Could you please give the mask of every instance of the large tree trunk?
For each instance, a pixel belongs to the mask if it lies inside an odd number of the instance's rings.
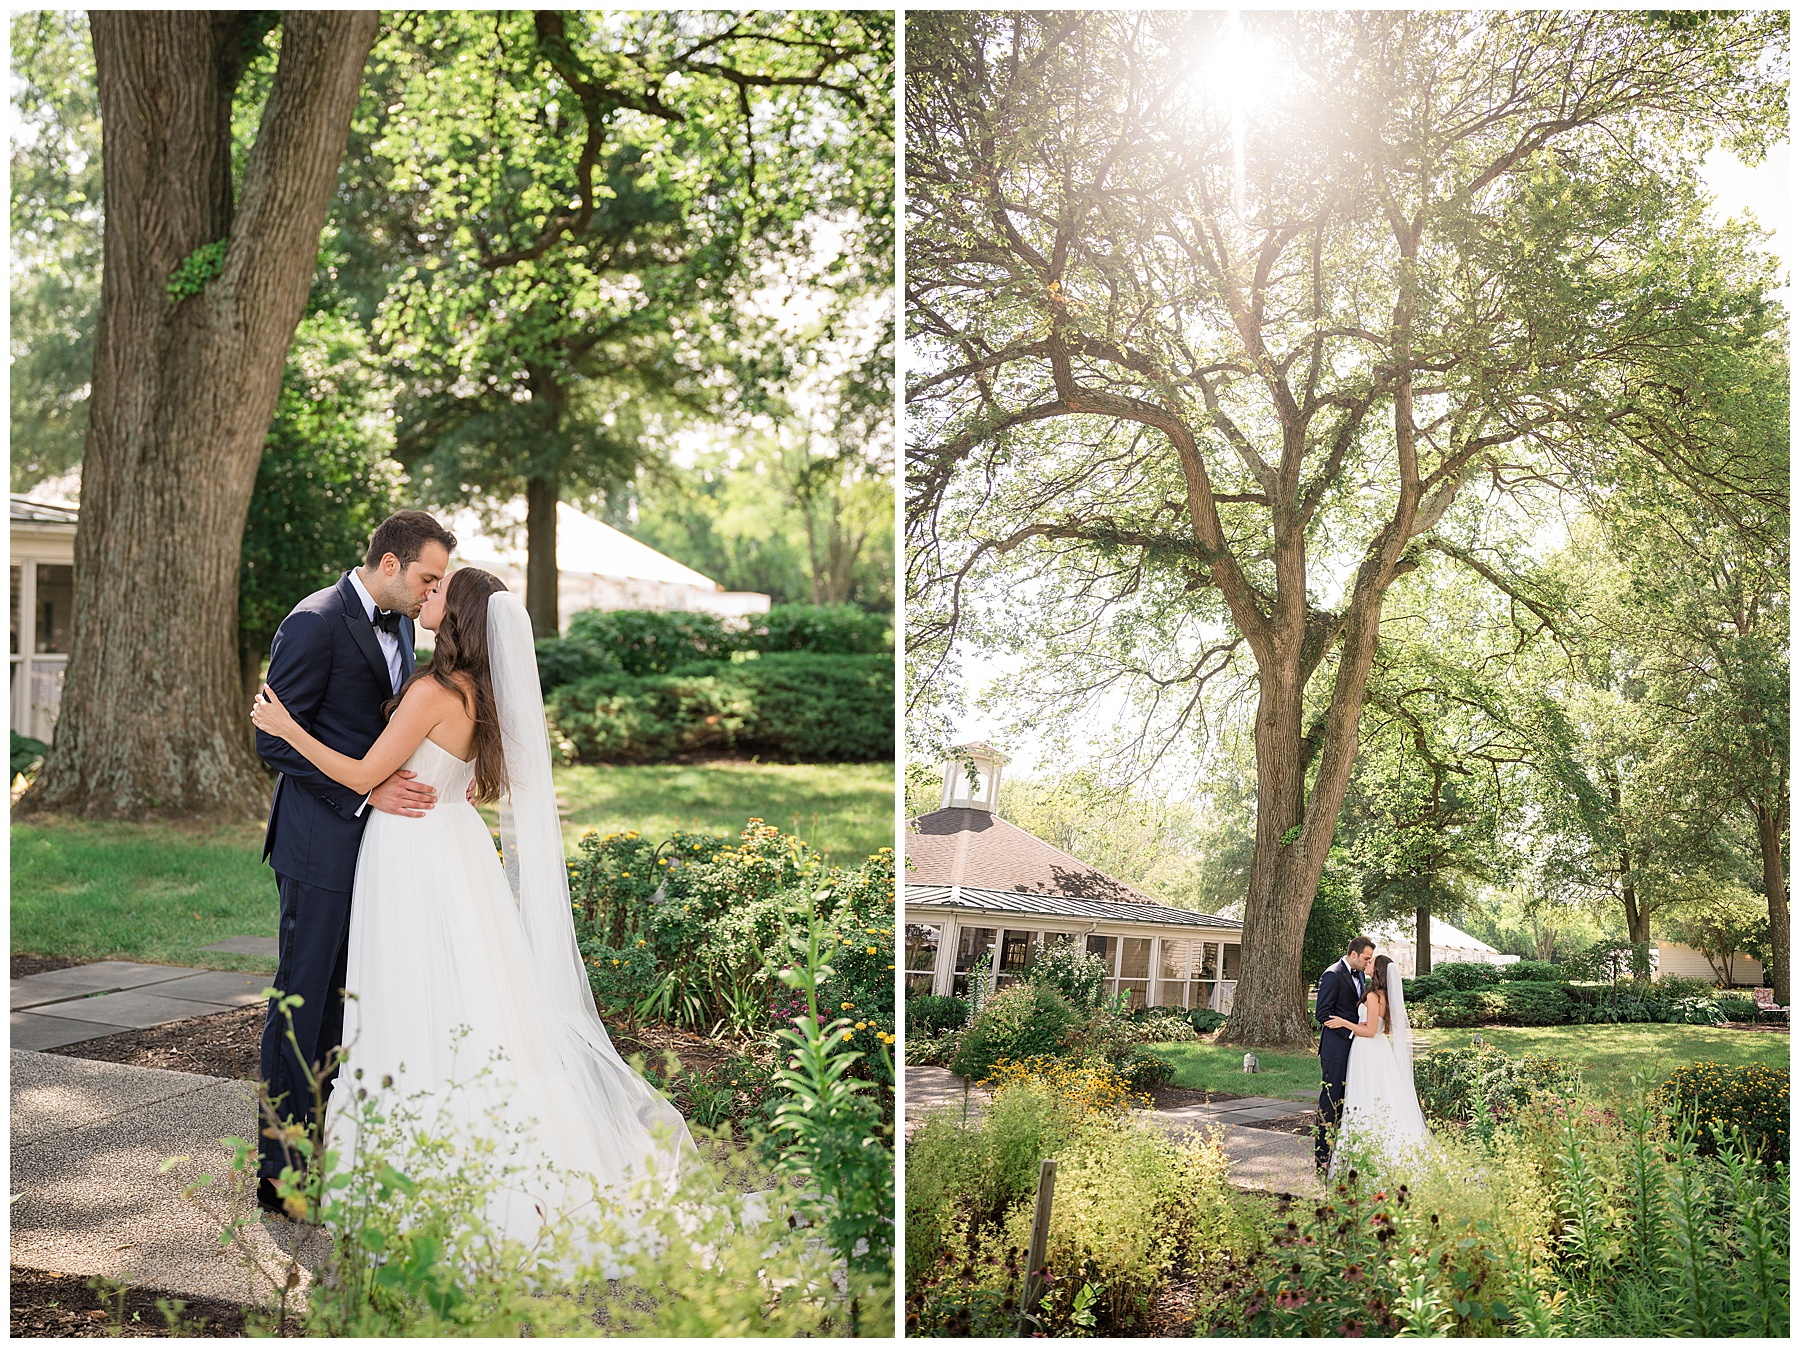
[[[1785,811],[1758,805],[1756,809],[1757,832],[1769,912],[1772,967],[1766,971],[1777,1004],[1789,1005],[1789,916],[1785,866],[1781,843]]]
[[[1417,905],[1415,913],[1415,943],[1416,949],[1415,976],[1422,976],[1430,973],[1432,964],[1431,943],[1431,906],[1428,900]]]
[[[279,64],[233,217],[231,99],[244,65],[250,12],[96,11],[90,15],[103,128],[104,261],[75,556],[76,604],[71,656],[57,735],[43,770],[22,806],[104,818],[159,809],[249,818],[267,801],[267,777],[253,753],[237,648],[237,575],[247,509],[290,342],[311,285],[319,238],[377,17],[374,13],[289,13],[284,20]],[[222,271],[199,295],[173,300],[166,290],[172,272],[198,248],[227,239]]]
[[[527,550],[526,605],[535,638],[558,637],[560,625],[557,554],[557,508],[561,485],[555,474],[529,478],[526,485],[527,507]]]

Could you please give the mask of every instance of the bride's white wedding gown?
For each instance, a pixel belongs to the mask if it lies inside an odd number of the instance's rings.
[[[488,1203],[488,1218],[509,1236],[533,1243],[544,1220],[580,1210],[593,1201],[594,1185],[619,1190],[652,1172],[670,1177],[693,1147],[680,1114],[618,1056],[589,1003],[576,1015],[547,990],[551,984],[570,984],[541,970],[488,826],[465,796],[474,768],[427,738],[404,765],[437,791],[437,806],[418,818],[378,813],[367,825],[358,860],[349,933],[344,1065],[339,1071],[327,1127],[330,1143],[346,1160],[357,1141],[356,1089],[407,1099],[431,1135],[449,1138],[454,1149],[496,1147],[500,1155],[559,1173],[517,1179]],[[581,972],[571,940],[567,959]]]
[[[1330,1174],[1338,1170],[1338,1158],[1347,1146],[1371,1152],[1386,1166],[1399,1166],[1417,1159],[1429,1145],[1429,1135],[1411,1075],[1397,1057],[1392,1035],[1378,1031],[1375,1035],[1354,1037],[1350,1052],[1338,1142],[1333,1152]],[[1366,1023],[1370,1010],[1366,1002],[1359,1010],[1359,1022]]]

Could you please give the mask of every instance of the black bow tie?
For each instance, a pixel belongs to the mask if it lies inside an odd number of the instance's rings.
[[[398,637],[402,615],[396,612],[391,612],[377,609],[371,621],[372,625]]]

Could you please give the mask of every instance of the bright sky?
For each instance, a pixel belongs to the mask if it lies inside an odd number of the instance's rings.
[[[1703,178],[1715,196],[1715,214],[1721,223],[1746,212],[1773,235],[1769,246],[1781,262],[1786,283],[1775,293],[1784,304],[1790,301],[1793,238],[1789,170],[1790,142],[1781,142],[1758,166],[1745,165],[1728,150],[1716,150],[1704,161]],[[957,722],[956,742],[987,740],[1011,757],[1010,771],[1030,775],[1039,770],[1046,745],[1036,734],[1015,742],[1005,735],[1000,720],[971,710]],[[1017,676],[1023,661],[1010,656],[988,657],[965,651],[963,661],[966,701],[972,705],[982,692]],[[1096,729],[1087,737],[1077,736],[1072,750],[1079,757],[1087,753],[1127,710],[1123,697],[1110,696],[1088,723]],[[1057,766],[1070,766],[1065,757]]]

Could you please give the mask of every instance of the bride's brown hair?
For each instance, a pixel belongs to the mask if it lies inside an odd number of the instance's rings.
[[[428,677],[456,694],[475,722],[473,736],[475,801],[489,804],[505,793],[507,786],[502,741],[489,664],[487,612],[490,596],[507,588],[492,574],[472,566],[454,571],[447,582],[444,615],[436,632],[432,657],[418,668],[383,709],[390,716],[413,683]]]
[[[1395,962],[1390,957],[1384,954],[1376,957],[1370,985],[1370,989],[1380,989],[1383,998],[1382,1030],[1391,1034],[1391,995],[1389,989],[1389,974]]]

